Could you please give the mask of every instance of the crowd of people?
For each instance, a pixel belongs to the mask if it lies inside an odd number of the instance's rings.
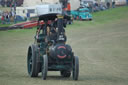
[[[90,2],[92,3],[88,2],[90,3],[86,2],[86,4],[82,3],[81,6],[82,7],[87,7],[90,11],[91,12],[96,12],[102,10],[100,11],[105,10],[111,8],[109,7],[115,8],[115,1],[113,0],[113,2],[112,3],[108,2],[105,3],[107,4],[99,3],[101,4],[97,3]]]
[[[13,23],[11,22],[16,23],[16,16],[14,12],[12,11],[8,12],[10,11],[4,11],[1,15],[1,24],[9,24]]]
[[[16,3],[17,6],[21,6],[22,5],[24,0],[0,0],[0,5],[3,7],[9,7],[13,6],[16,1]],[[14,1],[15,1],[15,2],[14,3]]]

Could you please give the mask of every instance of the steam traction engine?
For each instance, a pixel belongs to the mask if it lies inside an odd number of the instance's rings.
[[[41,5],[37,6],[37,12],[39,16],[38,24],[36,34],[34,38],[35,38],[35,40],[34,44],[30,45],[28,49],[27,62],[28,73],[30,76],[31,77],[37,77],[40,72],[42,72],[42,76],[43,80],[45,80],[47,76],[47,72],[50,71],[60,71],[61,76],[66,77],[70,77],[72,72],[73,81],[74,80],[78,80],[79,72],[79,60],[77,56],[74,56],[74,53],[72,52],[72,48],[67,44],[66,43],[67,38],[65,34],[65,29],[63,28],[67,26],[66,25],[63,20],[67,18],[67,16],[62,16],[62,9],[61,5],[57,4],[52,4],[54,5]],[[43,21],[44,24],[39,24]]]

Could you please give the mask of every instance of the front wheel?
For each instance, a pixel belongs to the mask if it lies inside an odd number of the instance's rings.
[[[37,61],[38,55],[37,50],[37,46],[33,44],[30,46],[29,46],[28,50],[27,61],[27,65],[28,73],[30,76],[31,77],[37,77],[38,75],[39,69],[39,65]]]
[[[73,69],[72,74],[73,80],[78,80],[79,72],[79,60],[78,56],[74,56],[73,63]]]
[[[44,55],[43,57],[42,70],[42,76],[43,80],[46,80],[48,68],[48,59],[47,55]]]

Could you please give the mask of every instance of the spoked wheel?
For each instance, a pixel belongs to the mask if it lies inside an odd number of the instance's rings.
[[[44,55],[43,57],[42,70],[42,76],[43,80],[46,80],[48,68],[48,59],[47,55]]]
[[[61,71],[60,73],[62,77],[70,77],[71,73],[70,71]]]
[[[39,68],[37,60],[38,55],[37,54],[37,49],[36,45],[32,44],[34,45],[29,46],[28,50],[27,61],[27,65],[28,73],[30,76],[31,77],[37,77],[38,76]]]
[[[73,71],[72,72],[73,80],[78,80],[79,72],[79,60],[78,56],[74,56],[73,63]]]

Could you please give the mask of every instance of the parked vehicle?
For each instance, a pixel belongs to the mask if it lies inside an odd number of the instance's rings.
[[[71,11],[71,13],[74,19],[77,20],[75,19],[80,20],[92,20],[92,14],[90,13],[88,8],[79,8],[79,9],[75,11]]]

